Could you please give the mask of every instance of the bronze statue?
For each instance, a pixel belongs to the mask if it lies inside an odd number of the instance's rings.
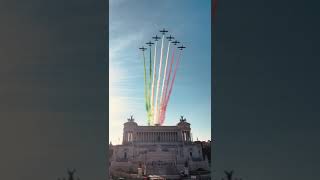
[[[130,118],[126,119],[130,122],[134,122],[133,114],[132,116],[131,114]]]
[[[185,122],[186,120],[187,119],[183,117],[185,116],[180,116],[181,118],[180,117],[180,122]]]
[[[229,171],[231,172],[225,171],[224,171],[226,175],[228,180],[232,180],[233,170]]]
[[[73,176],[76,171],[74,168],[71,172],[69,169],[67,171],[69,175],[69,179],[68,177],[69,180],[74,180]]]

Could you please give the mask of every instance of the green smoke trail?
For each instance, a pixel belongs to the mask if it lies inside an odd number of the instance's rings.
[[[149,67],[149,75],[148,90],[148,95],[147,100],[148,98],[147,102],[148,101],[148,125],[150,125],[152,116],[151,108],[151,104],[150,100],[151,92],[150,93],[151,89],[151,85],[152,73],[152,58],[151,49],[151,45],[150,47],[150,52]]]
[[[148,123],[150,123],[149,120],[149,111],[148,98],[147,85],[146,70],[146,63],[144,51],[143,52],[144,68],[144,83],[145,81],[144,85],[145,83],[144,91],[145,95],[146,107],[147,115]]]

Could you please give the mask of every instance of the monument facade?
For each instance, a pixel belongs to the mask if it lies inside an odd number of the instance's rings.
[[[209,170],[209,166],[207,157],[203,155],[201,144],[193,142],[192,138],[190,125],[182,115],[182,117],[176,126],[139,126],[132,117],[124,124],[123,133],[123,141],[121,145],[112,146],[113,153],[110,160],[110,171],[122,171],[130,173],[138,173],[138,169],[145,175],[176,175],[182,172],[187,172],[196,170],[200,168],[205,170]]]

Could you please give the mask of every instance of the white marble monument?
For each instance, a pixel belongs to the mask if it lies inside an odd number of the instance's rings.
[[[123,140],[122,144],[113,146],[113,154],[111,158],[110,172],[119,170],[130,173],[138,173],[138,168],[143,168],[142,171],[148,175],[176,175],[186,170],[191,171],[200,168],[207,170],[209,170],[209,166],[207,158],[204,157],[202,153],[202,149],[201,145],[193,142],[191,136],[191,130],[190,125],[182,115],[179,123],[175,126],[139,126],[134,120],[132,115],[125,124],[124,122],[123,135]]]

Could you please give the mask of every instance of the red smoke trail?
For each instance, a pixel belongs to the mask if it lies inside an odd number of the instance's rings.
[[[179,66],[180,61],[182,52],[180,53],[175,66],[174,73],[172,81],[168,95],[166,101],[166,105],[167,107],[170,98],[174,83],[176,77],[176,73]]]

